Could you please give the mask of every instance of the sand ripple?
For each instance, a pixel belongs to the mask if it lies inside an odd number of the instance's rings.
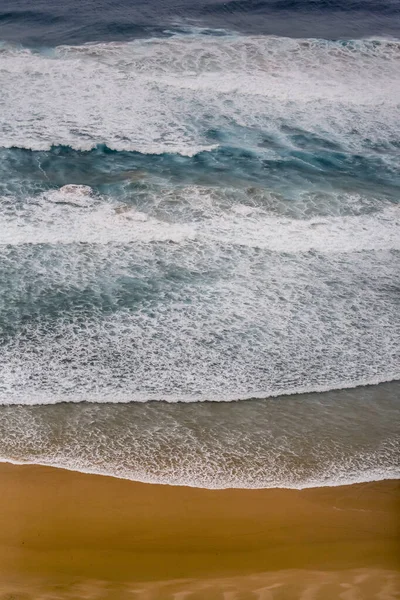
[[[343,571],[323,571],[289,570],[238,577],[211,579],[185,579],[162,582],[125,583],[117,584],[103,581],[87,580],[80,580],[68,585],[58,584],[53,586],[42,580],[31,581],[23,585],[14,583],[2,584],[0,591],[0,600],[74,600],[78,599],[93,600],[256,600],[367,600],[371,599],[382,600],[395,600],[400,598],[400,572],[378,569],[354,569]]]

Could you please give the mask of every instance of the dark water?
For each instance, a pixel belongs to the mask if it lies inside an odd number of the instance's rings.
[[[37,461],[143,479],[215,486],[302,486],[396,476],[398,472],[396,437],[397,384],[363,387],[399,379],[400,166],[400,2],[275,2],[0,2],[0,396],[3,458]],[[197,469],[177,469],[195,452]],[[92,455],[100,438],[111,451]],[[109,432],[122,442],[113,449]],[[163,442],[152,446],[157,434]]]
[[[398,36],[400,31],[400,8],[398,0],[232,0],[225,2],[218,0],[195,1],[183,0],[118,1],[103,0],[59,2],[55,0],[39,0],[33,3],[26,0],[2,0],[0,7],[0,39],[36,46],[52,46],[62,44],[78,44],[90,41],[109,41],[124,40],[155,35],[167,35],[166,28],[171,27],[199,26],[212,29],[227,29],[243,33],[295,37],[308,37],[332,39],[357,38],[372,36]]]

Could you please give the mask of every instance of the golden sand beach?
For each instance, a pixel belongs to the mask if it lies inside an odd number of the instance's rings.
[[[400,481],[387,481],[339,487],[302,490],[214,490],[146,484],[40,466],[1,464],[0,545],[1,600],[105,599],[109,600],[142,599],[206,600],[285,599],[357,600],[367,598],[393,600],[400,597]]]

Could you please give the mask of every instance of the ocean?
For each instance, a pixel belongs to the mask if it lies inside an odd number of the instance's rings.
[[[44,464],[144,481],[206,487],[312,487],[400,477],[400,365],[400,5],[399,1],[275,0],[108,2],[1,0],[0,9],[0,460]]]

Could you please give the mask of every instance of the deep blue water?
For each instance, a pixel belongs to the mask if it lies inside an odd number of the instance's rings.
[[[202,0],[194,2],[190,0],[118,0],[114,1],[106,0],[69,0],[63,3],[56,0],[38,0],[33,3],[27,0],[3,0],[0,4],[0,38],[28,45],[43,46],[52,46],[60,44],[78,44],[90,41],[108,41],[123,40],[154,35],[167,35],[166,29],[177,26],[194,25],[212,29],[220,28],[233,30],[247,34],[258,34],[297,37],[313,37],[331,39],[356,38],[371,36],[398,36],[400,31],[400,8],[398,0],[234,0],[225,2],[218,0]]]
[[[5,441],[4,454],[21,459],[38,455],[50,460],[45,438],[55,414],[42,405],[88,401],[96,403],[96,417],[111,423],[117,412],[108,404],[167,400],[189,403],[274,397],[296,393],[323,392],[396,380],[399,376],[400,168],[400,2],[309,1],[155,2],[2,2],[0,6],[0,405],[38,405],[34,410],[3,409],[4,429],[15,416],[14,436]],[[349,405],[336,414],[345,442],[333,460],[340,482],[394,474],[397,462],[393,431],[388,420],[398,387],[386,388],[380,411],[379,392],[373,392],[379,416],[367,413],[376,424],[375,434],[351,446],[362,391],[342,396]],[[265,426],[266,450],[283,447],[272,399],[236,412],[247,424],[261,411],[265,419],[253,434],[258,441]],[[295,483],[325,481],[322,454],[314,472],[293,441],[297,458],[308,464]],[[285,404],[289,440],[293,413],[307,415],[313,399]],[[273,475],[259,477],[260,485],[291,484],[275,464]],[[38,430],[38,448],[17,452],[18,440]],[[325,408],[336,396],[322,394],[321,427],[332,420]],[[311,431],[304,420],[304,432],[309,454],[316,426]],[[67,457],[62,430],[53,451]],[[92,451],[82,440],[80,469]],[[176,408],[173,413],[180,427],[187,417]],[[122,460],[128,473],[139,472],[127,464],[127,453]],[[126,452],[130,440],[121,420]]]

